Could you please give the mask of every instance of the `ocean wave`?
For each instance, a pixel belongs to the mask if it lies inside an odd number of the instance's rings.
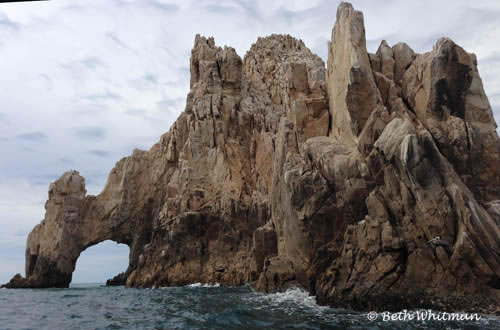
[[[261,306],[255,308],[262,310],[280,310],[289,315],[293,315],[297,313],[310,313],[318,317],[323,318],[333,311],[329,306],[322,306],[317,303],[315,296],[311,296],[307,291],[301,288],[296,287],[294,288],[290,288],[283,292],[271,293],[267,293],[254,292],[255,295],[247,296],[247,300],[256,305]]]
[[[207,283],[202,283],[199,282],[191,284],[185,286],[188,287],[196,288],[201,287],[206,288],[213,287],[220,287],[220,284],[218,283],[211,283],[213,284]]]
[[[316,301],[316,297],[311,295],[305,290],[301,288],[295,287],[297,288],[291,288],[283,292],[272,293],[264,295],[264,299],[269,300],[270,304],[281,305],[285,303],[292,303],[301,306],[316,309],[329,309],[329,307],[325,306],[318,305]]]

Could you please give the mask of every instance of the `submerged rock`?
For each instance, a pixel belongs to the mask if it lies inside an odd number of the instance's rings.
[[[298,285],[312,292],[322,304],[369,310],[431,307],[495,312],[500,296],[500,143],[491,109],[478,73],[476,58],[448,39],[440,39],[430,53],[416,54],[403,42],[391,47],[384,40],[376,54],[367,54],[363,15],[347,3],[340,3],[329,49],[328,67],[299,40],[285,34],[259,38],[242,60],[231,47],[217,47],[213,38],[196,37],[191,57],[191,87],[185,110],[169,130],[149,151],[137,151],[117,163],[99,196],[86,196],[84,179],[76,171],[68,172],[50,186],[45,218],[28,236],[26,255],[26,278],[17,275],[6,287],[68,287],[79,254],[88,247],[108,239],[130,246],[130,267],[118,279],[129,287],[160,287],[202,282],[238,285],[250,282],[262,291],[275,291]],[[449,244],[445,247],[426,243],[437,235]]]

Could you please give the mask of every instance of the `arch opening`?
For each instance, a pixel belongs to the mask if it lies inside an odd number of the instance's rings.
[[[82,251],[76,262],[75,269],[72,275],[71,285],[86,284],[105,284],[109,280],[114,278],[118,275],[126,272],[129,266],[130,253],[130,249],[128,245],[119,243],[110,240],[106,240],[97,244],[93,245]]]

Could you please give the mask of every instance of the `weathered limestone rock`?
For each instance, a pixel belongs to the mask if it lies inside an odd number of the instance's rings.
[[[394,54],[393,49],[389,46],[384,39],[378,49],[376,54],[380,60],[380,69],[376,71],[379,72],[386,76],[389,80],[394,80],[394,75],[395,65]]]
[[[440,39],[430,53],[416,55],[407,44],[399,43],[391,48],[384,40],[375,55],[366,52],[363,16],[348,3],[340,3],[329,49],[328,67],[299,40],[285,34],[259,38],[242,60],[231,47],[218,48],[213,39],[196,36],[191,56],[191,88],[183,114],[149,151],[136,151],[116,164],[101,195],[87,197],[83,178],[75,171],[68,172],[50,186],[45,218],[28,237],[26,255],[26,279],[17,274],[6,287],[67,287],[78,256],[86,248],[107,239],[126,244],[131,248],[129,269],[110,282],[135,287],[173,286],[197,282],[237,285],[250,282],[259,290],[271,292],[299,285],[317,296],[319,303],[369,310],[424,308],[496,312],[500,296],[500,142],[491,110],[480,79],[475,58],[448,39]],[[446,247],[430,244],[428,240],[438,235],[450,245]]]
[[[401,79],[406,71],[413,61],[415,57],[414,51],[405,43],[400,42],[393,46],[392,49],[394,57],[395,62],[394,73],[394,81],[399,84]]]
[[[332,40],[329,46],[328,69],[328,90],[332,123],[331,131],[333,136],[341,136],[354,141],[361,132],[370,114],[379,102],[378,91],[374,81],[369,58],[366,48],[365,32],[362,12],[354,10],[351,4],[343,2],[339,5],[337,12],[337,21],[332,32]]]
[[[455,170],[461,176],[463,181],[475,192],[480,200],[486,202],[497,199],[500,192],[500,141],[496,132],[496,124],[493,118],[491,107],[484,93],[482,83],[479,77],[475,55],[468,53],[449,39],[442,38],[436,44],[431,52],[418,56],[402,78],[403,94],[408,103],[414,110],[417,117],[430,132],[445,156],[453,165]]]
[[[256,286],[258,290],[269,292],[273,292],[283,290],[294,287],[300,286],[300,285],[296,277],[301,275],[294,268],[293,263],[285,258],[277,256],[267,259],[260,277],[259,278]]]
[[[264,267],[264,263],[266,258],[271,257],[277,255],[277,236],[276,232],[273,227],[272,223],[269,223],[264,226],[257,228],[253,235],[254,239],[253,244],[254,248],[254,252],[256,264],[256,269],[258,273],[262,272]]]
[[[500,265],[494,251],[498,248],[500,233],[498,225],[476,201],[473,196],[454,171],[451,165],[440,153],[431,136],[427,130],[418,131],[410,121],[395,118],[384,130],[369,157],[378,163],[369,166],[380,173],[374,176],[382,176],[380,183],[370,194],[367,200],[368,214],[363,221],[350,226],[345,232],[343,251],[330,268],[318,280],[317,293],[320,299],[335,305],[358,306],[368,309],[377,309],[382,301],[385,308],[397,310],[401,304],[405,306],[443,306],[452,303],[472,309],[487,306],[498,297],[498,289],[495,289]],[[430,246],[426,241],[438,235],[450,243],[452,247],[450,251]],[[470,277],[483,279],[481,283],[469,284]],[[474,301],[467,298],[476,294],[480,296]]]

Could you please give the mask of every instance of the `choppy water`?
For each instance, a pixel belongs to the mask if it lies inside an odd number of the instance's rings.
[[[102,287],[98,285],[76,285],[68,289],[9,290],[5,289],[0,290],[0,329],[194,329],[435,329],[500,329],[500,318],[483,315],[481,321],[469,322],[398,322],[368,321],[367,314],[318,306],[313,297],[309,297],[306,292],[297,289],[275,294],[254,293],[249,287],[239,287],[235,288],[194,285],[176,288],[152,289],[126,289],[122,287]]]

